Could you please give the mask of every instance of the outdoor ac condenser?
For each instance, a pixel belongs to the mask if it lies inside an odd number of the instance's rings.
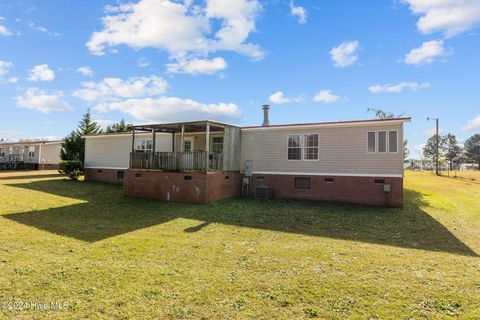
[[[254,196],[255,199],[260,200],[271,200],[272,198],[272,189],[270,186],[264,185],[258,185],[260,186],[256,186]]]

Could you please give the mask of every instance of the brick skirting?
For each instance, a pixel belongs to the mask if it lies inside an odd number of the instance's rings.
[[[272,187],[272,198],[299,199],[319,201],[329,201],[359,204],[376,206],[399,207],[403,207],[403,178],[377,177],[338,176],[277,175],[257,174],[251,178],[251,188],[252,194],[256,185],[267,185]],[[301,189],[295,188],[295,177],[305,177],[310,178],[310,189]],[[384,192],[384,184],[390,185],[390,192]]]
[[[129,169],[125,172],[124,189],[124,195],[128,197],[155,199],[178,202],[195,203],[206,203],[222,199],[241,196],[241,187],[242,175],[237,172],[220,173],[214,172],[209,173],[193,172],[167,172]]]
[[[88,181],[93,181],[109,183],[116,184],[122,184],[124,180],[123,179],[119,179],[119,174],[117,173],[122,171],[126,174],[126,170],[118,169],[95,169],[87,168],[84,170],[85,176],[85,180]]]

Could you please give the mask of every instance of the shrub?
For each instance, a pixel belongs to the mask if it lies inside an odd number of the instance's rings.
[[[83,165],[81,161],[75,160],[67,160],[65,161],[61,161],[59,165],[59,172],[68,176],[71,180],[76,181],[78,180],[79,176],[83,174]]]

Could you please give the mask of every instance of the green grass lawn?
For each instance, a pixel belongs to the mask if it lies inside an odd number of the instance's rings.
[[[0,318],[29,319],[173,319],[181,318],[204,319],[299,319],[313,317],[324,319],[480,319],[480,180],[437,177],[429,173],[408,173],[405,182],[405,209],[390,209],[338,204],[316,204],[286,201],[263,202],[235,199],[204,205],[188,205],[123,198],[121,186],[69,181],[51,172],[0,173],[0,302],[67,302],[68,308],[61,310],[2,310],[0,304]]]

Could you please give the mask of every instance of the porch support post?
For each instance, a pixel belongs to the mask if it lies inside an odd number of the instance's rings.
[[[155,128],[152,128],[152,146],[151,163],[151,169],[155,169],[154,166],[155,161],[156,143],[156,132]]]
[[[181,140],[180,151],[183,152],[184,152],[184,140],[185,130],[185,126],[186,125],[182,124],[181,131]]]
[[[135,130],[133,127],[132,134],[132,144],[131,148],[130,163],[130,168],[134,167],[133,166],[133,156],[135,155],[133,155],[135,151]]]
[[[210,124],[207,120],[206,127],[206,144],[205,142],[206,150],[206,162],[205,166],[207,173],[209,170],[209,165],[210,147]]]

